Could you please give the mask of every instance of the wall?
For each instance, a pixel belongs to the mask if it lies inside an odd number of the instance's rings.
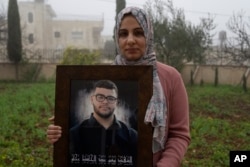
[[[195,66],[191,65],[186,65],[183,69],[181,73],[183,80],[185,84],[189,84],[190,82],[191,71],[195,71],[196,69],[196,73],[194,76],[194,83],[199,85],[202,79],[205,83],[213,84],[215,79],[215,68],[218,67],[218,72],[219,84],[223,84],[236,85],[242,84],[242,77],[246,72],[248,70],[250,71],[250,69],[250,68],[245,67],[227,66],[199,66],[197,69]],[[56,64],[46,63],[42,64],[23,64],[19,65],[19,72],[20,70],[19,76],[20,80],[25,74],[26,73],[27,74],[29,70],[32,70],[32,67],[37,66],[37,79],[54,79],[55,77],[56,68]],[[0,63],[0,80],[15,80],[15,68],[14,64],[8,63]],[[250,72],[249,72],[248,71],[247,82],[248,87],[250,87]]]
[[[218,83],[221,84],[237,85],[242,84],[242,78],[243,76],[249,68],[240,66],[219,66],[205,65],[196,67],[193,65],[187,65],[183,68],[182,72],[182,76],[185,83],[186,84],[190,83],[191,77],[191,72],[192,70],[195,74],[194,75],[194,83],[197,84],[201,84],[199,83],[203,80],[204,83],[214,84],[215,78],[215,72],[216,66],[218,69]],[[248,71],[247,82],[249,88],[250,86],[250,75]]]
[[[76,48],[87,48],[91,50],[95,49],[99,49],[102,48],[101,43],[101,34],[103,23],[100,21],[90,21],[70,20],[54,20],[53,23],[53,32],[60,32],[61,37],[57,38],[56,39],[53,35],[53,38],[51,42],[52,48],[66,48],[70,46],[74,46]],[[79,32],[83,33],[83,34],[82,38],[76,39],[72,38],[71,33],[74,31]],[[95,34],[97,38],[97,43],[95,42],[93,34]],[[96,28],[100,30],[98,31],[94,31]]]
[[[22,1],[18,3],[21,23],[22,29],[22,36],[25,37],[23,41],[25,48],[35,50],[41,49],[46,50],[65,49],[70,46],[75,46],[83,49],[87,48],[94,49],[98,49],[102,48],[101,37],[101,33],[103,29],[104,22],[103,21],[103,16],[92,16],[62,15],[57,15],[51,6],[43,1]],[[70,34],[74,31],[83,32],[83,39],[72,39]],[[29,34],[34,34],[34,43],[30,43],[26,41]],[[28,21],[28,13],[32,13],[33,17],[33,22]],[[55,32],[60,32],[60,37],[55,38]]]
[[[37,64],[19,64],[18,68],[19,70],[19,79],[24,79],[22,78],[26,75],[31,73],[29,72],[34,70],[34,67],[36,67],[35,69],[37,73],[37,79],[55,79],[56,65],[57,64],[41,64],[35,63]],[[1,63],[0,66],[0,80],[16,80],[15,66],[11,63]],[[30,76],[31,78],[33,77],[31,76]]]

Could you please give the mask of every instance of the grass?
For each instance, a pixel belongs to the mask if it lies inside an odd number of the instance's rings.
[[[250,115],[250,105],[249,101],[250,97],[250,93],[244,93],[241,87],[225,86],[220,86],[216,87],[212,86],[207,86],[203,87],[187,87],[189,97],[190,107],[190,125],[192,140],[187,152],[183,161],[182,166],[195,167],[200,166],[213,167],[217,167],[229,166],[229,154],[230,150],[250,150],[250,121],[249,123]]]
[[[211,167],[216,167],[229,166],[229,150],[250,150],[250,113],[250,105],[249,101],[250,97],[250,93],[244,93],[240,87],[226,86],[220,86],[216,87],[210,86],[195,86],[193,87],[187,87],[190,105],[190,125],[192,140],[184,159],[182,163],[182,167]],[[53,114],[55,87],[55,83],[0,83],[0,136],[0,167],[10,166],[13,167],[48,167],[52,166],[52,146],[46,140],[46,129],[49,123],[48,118],[52,116]]]
[[[0,129],[0,167],[10,166],[13,167],[27,167],[25,166],[34,167],[46,167],[51,166],[52,159],[51,148],[49,144],[46,141],[45,135],[46,129],[49,123],[48,119],[53,113],[54,89],[55,85],[46,83],[42,84],[38,83],[34,84],[14,83],[0,83],[0,99],[1,113],[0,120],[1,124]]]

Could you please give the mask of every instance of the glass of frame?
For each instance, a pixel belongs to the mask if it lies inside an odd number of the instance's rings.
[[[61,138],[54,144],[53,167],[103,166],[152,167],[152,126],[144,124],[144,118],[148,103],[152,95],[153,83],[153,67],[146,65],[129,66],[107,65],[98,65],[94,66],[88,65],[81,66],[75,65],[58,65],[56,72],[55,120],[55,124],[61,126],[63,130]],[[118,89],[118,94],[114,112],[116,122],[114,121],[119,128],[110,128],[106,129],[95,124],[93,129],[93,114],[94,110],[91,102],[91,98],[98,98],[93,96],[93,85],[99,80],[108,80],[114,83]],[[108,98],[104,97],[108,103]],[[123,143],[124,139],[128,143]],[[120,127],[124,127],[122,131]]]

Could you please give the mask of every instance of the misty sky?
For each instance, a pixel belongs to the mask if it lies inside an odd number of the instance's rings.
[[[215,32],[222,30],[227,30],[225,24],[233,14],[233,13],[237,13],[241,11],[245,11],[246,20],[250,15],[250,0],[173,0],[174,7],[183,9],[187,20],[195,24],[199,23],[199,18],[205,17],[210,13],[214,17],[217,28]],[[112,35],[112,30],[114,26],[115,4],[116,0],[46,0],[47,3],[50,4],[57,14],[80,15],[91,15],[104,16],[105,23],[104,25],[104,29],[102,33],[104,35]],[[147,0],[126,0],[128,6],[134,6],[143,7],[143,6]],[[8,0],[0,0],[0,3],[7,4]],[[218,35],[214,37],[218,39]]]

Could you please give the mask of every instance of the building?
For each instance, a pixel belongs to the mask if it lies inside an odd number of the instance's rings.
[[[22,1],[18,2],[22,32],[23,42],[23,48],[30,51],[34,52],[39,53],[40,58],[50,59],[52,57],[57,56],[61,57],[62,51],[69,47],[73,47],[81,49],[97,50],[103,48],[103,43],[101,37],[101,33],[104,25],[103,16],[58,16],[51,6],[43,0],[36,0],[32,1]],[[30,58],[31,55],[26,55]],[[34,53],[32,56],[34,57]]]

